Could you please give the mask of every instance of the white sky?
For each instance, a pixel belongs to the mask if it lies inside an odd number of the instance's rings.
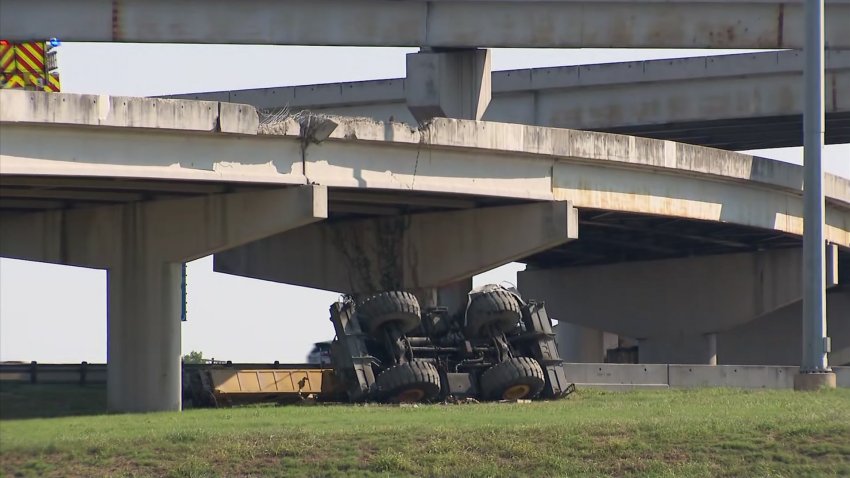
[[[404,77],[405,54],[415,49],[192,45],[142,45],[73,43],[60,46],[59,60],[63,91],[70,92],[138,96]],[[212,258],[207,257],[188,264],[188,321],[182,324],[183,351],[202,350],[206,357],[244,362],[301,362],[313,342],[332,338],[333,330],[328,319],[328,308],[338,294],[232,276],[212,272]],[[106,271],[0,259],[0,359],[48,362],[106,362]],[[492,65],[495,70],[569,65],[731,53],[717,50],[514,50],[493,50]],[[850,144],[826,147],[825,170],[850,178]],[[510,264],[475,278],[475,283],[514,281],[521,264]],[[802,159],[801,147],[778,150],[759,151],[755,154],[800,164]]]

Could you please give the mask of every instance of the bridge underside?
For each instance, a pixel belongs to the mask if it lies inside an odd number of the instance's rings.
[[[654,360],[668,361],[671,344],[688,344],[681,348],[683,362],[703,360],[704,356],[717,357],[717,350],[726,351],[735,340],[747,342],[754,332],[758,338],[765,335],[759,327],[774,331],[776,322],[767,316],[751,318],[737,328],[687,335],[689,326],[684,326],[675,337],[630,335],[598,323],[594,313],[579,312],[575,315],[572,304],[564,305],[557,296],[576,292],[568,278],[585,274],[586,268],[603,271],[603,275],[589,282],[602,297],[621,297],[622,287],[631,287],[631,281],[646,282],[647,292],[638,296],[647,297],[657,295],[657,301],[671,300],[686,301],[692,292],[698,301],[702,290],[698,281],[682,278],[691,284],[690,289],[673,294],[662,286],[656,289],[649,285],[656,264],[703,259],[725,261],[741,256],[768,254],[792,257],[801,246],[800,237],[781,232],[714,221],[697,220],[585,208],[578,210],[578,239],[560,240],[558,235],[541,238],[557,245],[520,256],[520,250],[529,251],[537,239],[530,239],[546,220],[518,226],[521,230],[511,235],[521,239],[507,242],[493,234],[479,241],[461,240],[478,250],[488,249],[482,245],[490,236],[501,252],[489,252],[468,267],[502,263],[512,260],[528,263],[528,272],[521,273],[519,286],[528,296],[551,301],[552,315],[561,319],[562,346],[577,347],[569,358],[574,361],[581,361],[597,335],[602,341],[602,330],[611,330],[626,336],[642,339],[642,349],[659,351]],[[91,218],[80,222],[79,217],[97,217],[99,213],[87,215],[85,211],[123,210],[118,220],[104,223],[90,222],[86,234],[100,235],[100,239],[82,239],[88,249],[97,251],[116,242],[133,241],[139,232],[123,231],[132,217],[150,220],[157,215],[145,212],[144,205],[186,204],[195,200],[206,201],[201,208],[185,208],[180,212],[170,206],[161,206],[160,217],[171,215],[179,221],[205,214],[219,214],[209,208],[223,197],[244,198],[247,202],[236,209],[225,207],[220,214],[232,214],[247,207],[254,211],[263,204],[282,204],[285,211],[294,211],[291,198],[282,202],[278,197],[311,199],[302,189],[309,186],[274,186],[246,183],[236,185],[222,182],[123,179],[88,177],[59,177],[4,175],[0,179],[0,216],[8,241],[3,246],[5,251],[26,234],[14,225],[35,213],[62,211],[65,215],[58,253],[47,253],[42,260],[103,268],[103,264],[86,262],[73,252],[80,240],[79,232],[73,233],[74,224],[86,224]],[[128,354],[158,353],[128,346],[126,341],[112,335],[145,336],[156,342],[163,331],[150,329],[142,317],[160,317],[157,327],[168,330],[170,338],[179,337],[176,294],[179,268],[173,265],[208,254],[248,247],[257,239],[240,238],[238,230],[247,231],[231,218],[223,216],[213,224],[229,224],[237,229],[224,235],[220,243],[187,244],[179,255],[174,255],[170,246],[143,245],[138,261],[128,265],[119,258],[117,265],[109,263],[110,290],[116,293],[116,298],[110,295],[110,315],[133,319],[114,322],[111,328],[110,371],[119,384],[122,376],[146,376],[143,370],[132,369],[140,363]],[[287,223],[274,226],[279,232],[261,226],[262,233],[248,233],[260,239],[299,230],[304,232],[313,223],[354,230],[372,218],[391,218],[413,215],[436,216],[445,218],[438,232],[462,235],[477,228],[471,225],[484,218],[475,212],[497,207],[515,208],[536,204],[532,201],[496,197],[399,191],[334,188],[327,191],[326,219],[320,209],[309,209],[307,216],[296,216]],[[136,411],[179,408],[179,380],[170,380],[166,385],[160,376],[150,375],[149,380],[120,387],[111,399],[115,410]],[[160,290],[166,281],[174,290],[157,301],[147,302],[149,310],[139,312],[133,301],[121,302],[121,290],[153,299],[160,297],[152,291]],[[796,335],[793,296],[787,308],[777,311],[779,319],[790,334],[777,336],[774,342],[791,343]],[[608,284],[605,268],[627,266],[634,264],[637,268],[625,285]],[[850,249],[837,249],[838,282],[850,282]],[[835,342],[845,348],[850,336],[842,327],[846,320],[832,318]],[[625,322],[663,322],[672,318],[663,317],[642,320],[614,311],[608,315]],[[159,393],[125,396],[134,386],[149,390],[169,390],[167,404]],[[2,254],[8,257],[26,258],[26,250],[39,252],[55,245],[44,241],[44,245],[22,246],[24,253]],[[170,376],[176,374],[176,361],[169,358],[155,368]],[[505,215],[498,217],[496,230],[509,231],[511,222],[520,216]],[[156,356],[179,358],[179,339]],[[844,312],[846,293],[838,293],[832,307]],[[753,277],[749,269],[732,266],[729,273]],[[164,225],[154,221],[151,226],[143,223],[140,230],[163,230]],[[535,279],[553,274],[553,280],[543,280],[544,286],[534,286]],[[53,222],[37,220],[33,223],[48,230]],[[741,287],[738,301],[754,293]],[[441,248],[431,248],[430,256],[438,260]],[[455,286],[450,285],[433,289],[439,295]],[[568,225],[565,238],[575,235],[574,226]],[[469,279],[460,279],[461,288],[470,286]],[[268,218],[281,217],[279,212],[269,211]],[[443,262],[459,263],[448,254]],[[246,230],[257,230],[258,223],[251,223]],[[796,270],[795,261],[790,260],[790,270]],[[593,361],[600,361],[602,357],[586,356]],[[763,355],[747,348],[756,358]],[[465,223],[463,217],[473,218],[473,222]],[[289,269],[314,269],[296,267],[293,263]],[[318,287],[325,283],[320,275]],[[724,282],[715,275],[712,280]],[[509,254],[518,254],[506,260]]]
[[[522,259],[533,268],[573,267],[759,251],[801,247],[802,241],[799,236],[782,232],[727,223],[583,208],[579,210],[579,239]],[[194,181],[124,180],[106,178],[56,178],[40,176],[4,176],[0,180],[0,214],[4,215],[62,209],[74,209],[126,203],[145,200],[161,200],[274,189],[268,185],[234,184]],[[514,205],[529,202],[508,198],[386,191],[335,188],[328,192],[328,221],[332,222],[377,217]],[[850,250],[840,249],[839,256],[840,270],[843,278],[850,281]]]
[[[661,124],[652,124],[610,128],[599,128],[594,130],[604,132],[667,140],[722,149],[738,151],[792,147],[797,147],[803,144],[802,115],[787,115],[752,118],[741,118],[721,120],[695,121]],[[825,144],[841,144],[850,143],[850,111],[826,114]]]

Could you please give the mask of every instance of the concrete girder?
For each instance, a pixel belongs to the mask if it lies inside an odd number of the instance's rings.
[[[545,298],[551,315],[559,320],[640,339],[671,338],[715,333],[750,321],[800,299],[802,288],[801,251],[797,249],[778,249],[761,252],[734,254],[571,268],[529,270],[518,273],[519,288],[525,296]],[[837,248],[828,247],[832,269],[837,271]],[[837,276],[831,275],[827,285],[836,285]]]
[[[491,68],[490,51],[486,49],[472,49],[468,50],[436,51],[425,51],[408,54],[406,59],[407,73],[406,103],[409,110],[417,122],[421,124],[436,117],[448,117],[462,119],[481,120],[491,100]]]
[[[565,202],[545,202],[518,205],[319,224],[281,234],[215,255],[214,271],[346,293],[365,293],[390,289],[413,290],[446,286],[498,266],[564,243],[577,237],[577,211]]]
[[[803,9],[800,1],[677,0],[662,2],[651,0],[625,2],[609,0],[513,1],[421,0],[401,2],[381,0],[292,0],[284,2],[244,0],[237,5],[225,0],[187,0],[179,2],[164,0],[81,1],[59,0],[0,0],[0,29],[5,39],[16,40],[57,37],[66,41],[323,45],[461,47],[580,48],[803,48]],[[850,3],[845,0],[827,0],[825,38],[827,48],[850,48]]]
[[[108,269],[108,379],[107,404],[111,411],[136,412],[179,410],[181,405],[180,293],[181,263],[290,229],[327,218],[327,189],[323,186],[299,186],[289,188],[87,208],[0,216],[0,255],[13,258]]]

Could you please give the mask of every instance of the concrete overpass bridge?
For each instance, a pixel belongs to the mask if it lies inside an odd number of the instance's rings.
[[[492,99],[482,114],[482,120],[627,134],[732,150],[744,150],[802,146],[803,80],[803,55],[801,51],[788,50],[771,52],[502,71],[492,72],[491,83]],[[417,85],[410,86],[405,78],[381,80],[183,94],[168,97],[251,104],[260,109],[308,110],[317,113],[370,117],[375,119],[400,121],[415,126],[418,122],[406,105]],[[830,50],[825,54],[826,76],[826,144],[850,143],[850,51]]]
[[[227,0],[123,0],[119,3],[106,0],[0,0],[0,30],[8,40],[58,37],[66,41],[308,45],[409,46],[436,48],[684,48],[799,49],[803,47],[803,0],[554,0],[531,2],[521,0],[293,0],[286,1],[242,0],[237,9]],[[826,48],[850,49],[850,0],[826,0]]]
[[[636,337],[652,359],[698,363],[774,360],[794,365],[801,355],[782,346],[799,347],[799,304],[801,287],[802,168],[737,153],[654,139],[523,125],[436,118],[420,128],[371,120],[310,115],[261,117],[252,106],[215,102],[6,91],[0,94],[0,256],[108,269],[109,404],[113,410],[173,410],[180,406],[179,264],[214,253],[216,271],[349,293],[363,293],[392,286],[414,290],[427,302],[435,300],[457,306],[473,275],[514,260],[529,264],[518,285],[526,294],[548,300],[554,316],[576,325],[564,327],[563,343],[593,329]],[[850,180],[828,175],[825,182],[830,265],[829,327],[835,351],[850,347],[850,316],[846,284],[850,258]],[[583,340],[575,353],[594,354],[589,340]]]

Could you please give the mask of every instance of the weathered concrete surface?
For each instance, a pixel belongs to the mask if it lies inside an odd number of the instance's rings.
[[[641,363],[671,363],[717,365],[718,361],[717,346],[717,333],[676,333],[639,339],[639,359]]]
[[[815,391],[823,389],[834,389],[837,385],[837,378],[835,373],[831,372],[805,373],[802,372],[795,375],[793,389],[800,391]]]
[[[555,311],[549,306],[547,310],[551,317],[559,321],[554,329],[560,357],[566,362],[587,363],[602,363],[605,359],[605,334],[602,330],[583,326],[568,322],[570,316],[566,310]],[[540,296],[525,296],[529,297],[538,297],[546,300],[548,305],[548,297]],[[568,315],[557,315],[559,313]]]
[[[579,387],[597,387],[615,390],[612,386],[624,389],[631,387],[645,387],[658,388],[667,386],[674,388],[717,387],[785,389],[793,388],[794,378],[798,373],[798,366],[738,365],[722,365],[632,364],[582,363],[565,363],[564,367],[568,380],[575,382]],[[838,387],[850,387],[850,367],[835,367],[834,371]]]
[[[801,253],[799,249],[779,249],[753,253],[729,254],[688,258],[554,269],[527,270],[518,273],[518,286],[525,297],[545,297],[550,314],[562,321],[616,333],[630,337],[651,339],[667,336],[671,342],[686,336],[712,333],[742,324],[799,300],[802,292]]]
[[[756,149],[802,145],[803,55],[800,51],[772,52],[501,71],[492,74],[492,100],[481,120],[587,130],[610,131],[735,150]],[[183,94],[170,97],[244,103],[263,109],[286,107],[293,111],[308,110],[317,113],[366,117],[417,124],[404,103],[410,88],[408,79],[395,79]],[[835,50],[825,54],[826,75],[825,106],[827,117],[826,143],[850,142],[850,132],[846,116],[850,115],[850,52]]]
[[[303,140],[300,124],[292,118],[252,128],[254,112],[247,105],[234,117],[222,121],[220,105],[181,100],[112,99],[86,95],[56,94],[3,90],[0,94],[3,106],[0,118],[0,174],[9,175],[91,176],[172,180],[181,179],[279,184],[320,183],[331,188],[382,189],[401,193],[411,191],[569,201],[577,207],[726,222],[801,235],[802,231],[802,167],[736,153],[643,138],[512,124],[437,119],[416,130],[402,124],[338,117],[339,126],[320,145]],[[827,217],[826,236],[828,241],[850,248],[850,180],[826,174]],[[244,134],[210,132],[210,127],[231,122],[244,130]],[[191,111],[188,120],[180,120],[180,111]]]
[[[409,215],[384,218],[318,224],[271,237],[215,255],[215,271],[346,293],[366,293],[384,290],[415,289],[443,287],[507,263],[567,242],[577,237],[578,219],[576,210],[564,202],[545,202],[522,205]]]
[[[226,1],[193,0],[178,2],[163,0],[123,0],[119,3],[63,0],[43,0],[35,4],[26,0],[1,0],[0,5],[0,31],[10,40],[57,37],[67,41],[102,41],[181,43],[223,43],[379,46],[578,48],[803,48],[803,10],[800,1],[673,0],[665,2],[645,1],[572,0],[529,2],[520,0],[477,2],[450,0],[393,2],[380,0],[292,0],[285,2],[244,0],[237,5]],[[850,48],[850,7],[846,0],[826,0],[825,42],[828,48]]]
[[[419,125],[437,117],[446,117],[462,119],[481,120],[491,100],[491,70],[490,49],[468,49],[447,51],[424,51],[408,54],[406,60],[408,81],[405,91],[407,107]]]
[[[799,365],[802,355],[802,305],[800,300],[795,302],[747,323],[718,333],[718,361],[724,364],[768,364]],[[844,285],[827,291],[827,335],[831,337],[833,351],[840,352],[850,346],[850,288]],[[828,354],[829,364],[838,365],[850,362],[842,359],[840,355],[833,362],[833,354]]]
[[[564,363],[565,374],[568,380],[578,384],[647,385],[668,385],[668,364],[617,364],[595,363]]]
[[[685,388],[726,386],[740,388],[755,388],[788,389],[793,388],[794,378],[797,373],[797,367],[758,365],[760,366],[732,365],[722,366],[700,365],[672,365],[668,366],[669,383],[671,387]]]

